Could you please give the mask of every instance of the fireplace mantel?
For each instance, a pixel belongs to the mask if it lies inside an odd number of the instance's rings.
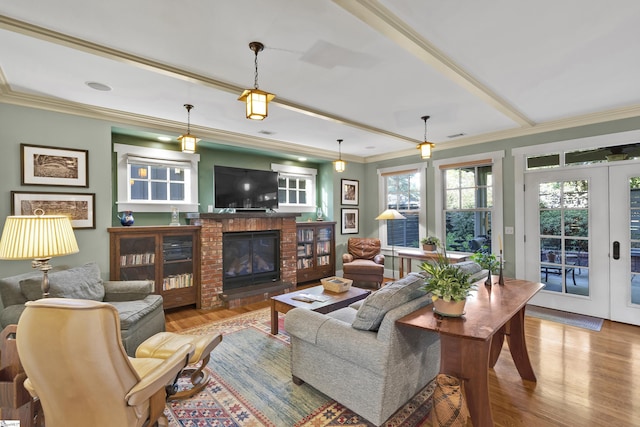
[[[192,225],[201,225],[201,307],[206,308],[218,307],[226,304],[230,307],[256,302],[255,297],[245,299],[241,301],[236,301],[233,305],[228,302],[223,302],[221,298],[223,290],[223,257],[222,253],[223,241],[222,233],[233,232],[280,230],[280,263],[281,281],[288,283],[295,288],[297,283],[296,234],[296,217],[300,216],[300,213],[257,212],[219,213],[210,213],[188,214],[187,217]],[[265,292],[258,297],[262,300],[272,296]]]

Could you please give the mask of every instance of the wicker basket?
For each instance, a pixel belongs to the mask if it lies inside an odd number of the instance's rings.
[[[352,284],[353,280],[334,276],[326,278],[320,280],[325,290],[337,293],[345,292],[349,290]]]

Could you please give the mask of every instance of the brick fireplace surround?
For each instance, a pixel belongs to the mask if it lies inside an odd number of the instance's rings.
[[[264,300],[271,296],[276,295],[296,287],[297,282],[296,275],[296,218],[300,214],[292,213],[276,213],[251,212],[247,213],[224,214],[200,213],[198,218],[190,218],[191,224],[201,223],[201,308],[210,308],[226,306],[231,308],[250,303]],[[223,232],[263,231],[267,230],[280,230],[280,271],[281,283],[276,286],[265,286],[258,294],[250,295],[242,295],[236,298],[230,299],[223,295]]]

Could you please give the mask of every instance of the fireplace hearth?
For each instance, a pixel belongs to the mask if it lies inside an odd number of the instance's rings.
[[[224,306],[231,308],[266,300],[272,296],[281,294],[295,289],[297,281],[296,272],[297,239],[296,234],[296,217],[300,215],[296,213],[249,212],[245,213],[201,213],[190,215],[189,218],[192,224],[196,221],[201,227],[201,284],[200,299],[202,308],[210,308]],[[225,288],[225,273],[232,271],[225,264],[223,252],[224,236],[245,233],[255,233],[264,231],[278,234],[278,256],[279,280],[266,282],[229,290]],[[254,269],[252,261],[251,268],[253,275]]]
[[[255,232],[235,232],[223,234],[223,291],[227,292],[234,289],[239,289],[265,283],[274,282],[280,280],[280,273],[279,262],[280,258],[279,249],[279,231],[257,231]]]

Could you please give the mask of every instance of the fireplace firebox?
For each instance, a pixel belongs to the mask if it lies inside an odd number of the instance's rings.
[[[267,231],[239,232],[231,232],[223,233],[223,290],[227,291],[280,280],[280,230],[269,230]]]

